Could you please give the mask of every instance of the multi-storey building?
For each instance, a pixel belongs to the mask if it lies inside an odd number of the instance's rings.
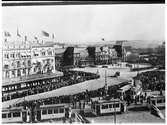
[[[95,54],[95,64],[114,64],[118,62],[118,58],[116,50],[111,46],[98,46],[100,47],[96,47]]]
[[[54,49],[53,45],[49,44],[42,44],[44,45],[40,45],[32,46],[31,53],[32,60],[31,58],[32,64],[32,74],[38,74],[51,73],[55,73],[55,58]]]
[[[2,49],[3,56],[2,57],[2,69],[3,75],[2,75],[3,80],[12,79],[20,79],[20,78],[28,75],[31,74],[31,47],[26,45],[18,44],[19,43],[15,44],[13,41],[13,43],[7,44],[5,43]]]
[[[63,59],[64,53],[66,49],[64,48],[56,48],[54,49],[55,53],[55,67],[58,71],[63,65]]]

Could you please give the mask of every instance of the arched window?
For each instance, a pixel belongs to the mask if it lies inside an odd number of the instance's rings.
[[[20,67],[21,66],[20,61],[17,61],[17,67]]]
[[[31,60],[28,60],[28,66],[31,66]]]
[[[17,76],[21,76],[21,72],[19,68],[17,71]]]
[[[46,53],[44,49],[41,50],[41,55],[44,56],[46,55]]]
[[[49,53],[47,54],[51,56],[52,55],[52,51],[53,50],[49,49],[46,51]]]

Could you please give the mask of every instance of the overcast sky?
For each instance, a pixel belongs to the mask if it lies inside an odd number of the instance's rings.
[[[27,35],[29,40],[32,40],[36,35],[40,38],[45,38],[41,35],[41,31],[43,30],[51,34],[54,33],[56,41],[71,42],[95,42],[100,41],[102,37],[106,40],[164,40],[164,27],[165,29],[164,23],[165,19],[164,14],[164,5],[158,4],[160,5],[154,5],[156,4],[151,5],[147,4],[145,5],[139,4],[141,5],[133,4],[135,5],[130,4],[130,5],[81,5],[47,6],[40,6],[8,7],[3,7],[2,11],[3,17],[3,31],[8,31],[12,34],[12,39],[16,39],[17,26],[19,30],[19,32],[22,36]]]

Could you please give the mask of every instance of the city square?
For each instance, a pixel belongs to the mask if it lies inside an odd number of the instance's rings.
[[[166,100],[165,89],[165,52],[164,25],[164,8],[163,4],[143,5],[138,4],[134,5],[95,5],[68,5],[44,6],[39,5],[33,6],[19,6],[10,7],[7,2],[3,8],[3,33],[2,60],[2,123],[165,123],[166,118],[165,109]]]

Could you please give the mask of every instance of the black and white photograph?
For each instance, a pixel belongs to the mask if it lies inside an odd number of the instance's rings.
[[[2,77],[1,98],[2,102],[1,113],[1,121],[3,124],[20,123],[24,124],[47,123],[63,124],[86,123],[90,124],[97,123],[165,123],[166,119],[165,112],[165,102],[166,98],[165,93],[165,5],[164,3],[122,3],[103,2],[99,3],[94,2],[85,4],[72,2],[28,2],[9,2],[2,1],[2,24],[1,59],[2,68],[1,73]]]

